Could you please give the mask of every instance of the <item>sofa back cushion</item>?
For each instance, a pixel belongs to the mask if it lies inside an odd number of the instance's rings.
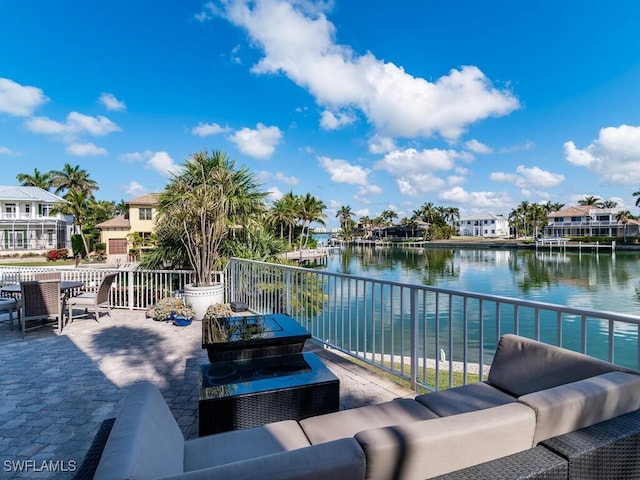
[[[392,426],[366,430],[358,433],[355,437],[365,453],[367,474],[366,478],[372,480],[402,479],[406,480],[430,478],[523,451],[532,447],[535,428],[535,413],[530,408],[518,403],[510,403],[505,405],[462,414]]]
[[[640,408],[640,376],[621,372],[612,372],[605,374],[522,396],[519,401],[536,411],[536,430],[534,440],[534,444],[552,437],[571,432],[636,410]]]
[[[580,380],[612,371],[631,371],[586,355],[518,336],[509,334],[501,337],[489,372],[488,383],[497,388],[516,397]]]
[[[126,396],[108,439],[94,477],[95,480],[144,479],[158,478],[183,472],[184,438],[173,416],[159,390],[152,383],[144,382],[132,386]]]

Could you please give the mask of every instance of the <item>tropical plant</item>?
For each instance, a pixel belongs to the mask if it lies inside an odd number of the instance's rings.
[[[16,177],[17,181],[23,186],[33,186],[41,188],[47,191],[51,188],[52,179],[51,176],[51,172],[41,173],[36,167],[33,174],[19,173]]]
[[[632,196],[637,197],[635,203],[636,207],[640,207],[640,189],[635,192],[633,192]]]
[[[353,217],[354,213],[349,205],[343,206],[337,211],[336,216],[339,219],[342,232],[345,238],[350,238],[353,230],[353,225],[354,223],[351,217]]]
[[[79,190],[72,190],[66,193],[64,199],[66,200],[56,203],[52,209],[52,213],[60,213],[73,216],[73,224],[75,232],[81,236],[86,255],[89,255],[89,248],[82,228],[86,221],[90,206],[90,200],[86,192]]]
[[[324,220],[327,216],[323,211],[327,206],[319,199],[309,193],[308,193],[300,199],[300,206],[299,217],[302,221],[302,229],[301,236],[303,239],[302,247],[306,247],[308,242],[308,232],[311,224],[315,222],[324,226],[325,224]]]
[[[287,229],[288,233],[288,245],[291,246],[293,239],[293,233],[295,228],[297,216],[300,209],[299,206],[299,199],[291,192],[289,192],[273,203],[271,208],[267,215],[267,221],[274,229],[279,229],[280,237],[282,240],[284,237],[284,230]]]
[[[584,198],[578,201],[578,204],[584,206],[594,206],[599,208],[602,207],[602,201],[600,197],[596,196],[586,195]]]
[[[51,186],[55,188],[55,194],[60,194],[63,192],[79,191],[85,193],[89,198],[93,198],[93,192],[98,189],[98,184],[94,180],[89,178],[89,174],[86,170],[82,169],[77,165],[73,167],[69,164],[65,164],[62,170],[58,171],[55,170],[50,172],[51,178]]]
[[[149,313],[149,315],[158,321],[165,321],[170,319],[172,314],[176,315],[181,314],[188,318],[193,317],[193,311],[183,303],[181,299],[174,297],[167,297],[158,301],[152,308]]]
[[[222,259],[220,253],[221,244],[230,233],[235,237],[236,231],[241,231],[256,223],[265,211],[264,200],[268,193],[260,190],[253,174],[244,166],[238,166],[223,151],[213,151],[210,155],[205,149],[190,155],[180,172],[175,175],[160,195],[158,205],[157,228],[160,246],[166,245],[171,253],[176,253],[176,247],[185,254],[191,267],[195,270],[197,286],[211,286],[213,272],[222,267]]]

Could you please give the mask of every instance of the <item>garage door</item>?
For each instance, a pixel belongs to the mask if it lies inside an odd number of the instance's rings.
[[[109,239],[108,254],[113,255],[118,255],[127,254],[127,242],[126,237],[122,239]]]

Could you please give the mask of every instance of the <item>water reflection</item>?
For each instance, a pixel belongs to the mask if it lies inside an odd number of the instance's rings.
[[[330,258],[327,269],[331,271],[393,281],[412,283],[507,296],[623,313],[637,314],[640,306],[640,252],[574,252],[503,249],[400,248],[361,246],[343,248],[340,255]]]

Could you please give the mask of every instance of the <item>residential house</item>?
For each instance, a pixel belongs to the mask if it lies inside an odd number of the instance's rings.
[[[155,224],[156,208],[159,196],[159,193],[151,193],[130,200],[126,202],[129,207],[128,214],[119,216],[96,225],[101,231],[101,242],[106,243],[107,253],[107,261],[112,262],[126,262],[130,260],[129,253],[133,246],[130,235],[135,232],[139,233],[143,241],[149,238],[154,231]]]
[[[501,215],[485,214],[480,214],[463,218],[456,221],[456,226],[459,236],[484,237],[490,238],[497,237],[507,237],[510,235],[508,219]]]
[[[544,237],[637,237],[639,233],[639,222],[635,220],[630,220],[625,224],[617,218],[622,209],[616,208],[601,208],[591,205],[578,205],[548,214],[548,223],[544,229]]]
[[[70,240],[73,229],[73,216],[51,213],[55,204],[65,200],[60,197],[38,187],[32,186],[0,186],[0,254],[33,253],[44,253],[50,250],[57,249],[71,248]]]

